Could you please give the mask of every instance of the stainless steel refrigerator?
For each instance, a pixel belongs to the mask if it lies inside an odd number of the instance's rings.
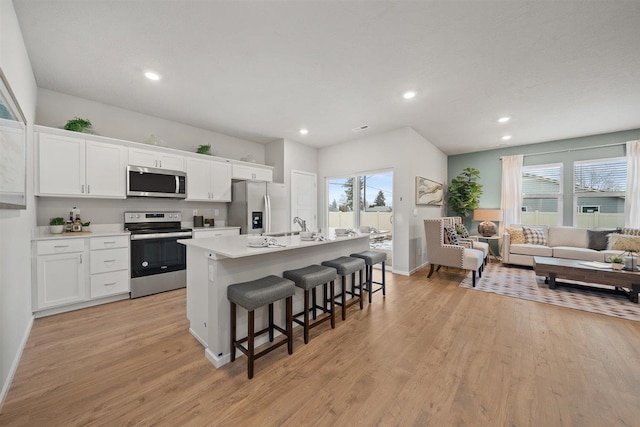
[[[232,201],[229,206],[228,221],[229,226],[241,226],[241,234],[254,234],[284,232],[292,229],[289,219],[289,203],[284,184],[249,181],[232,181]]]

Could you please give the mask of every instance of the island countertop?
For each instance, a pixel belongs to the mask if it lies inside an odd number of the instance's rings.
[[[315,241],[317,240],[307,241],[303,240],[298,236],[270,237],[269,241],[273,243],[267,247],[249,247],[246,240],[249,235],[223,236],[198,239],[184,239],[178,240],[178,243],[184,244],[188,247],[195,247],[210,252],[210,258],[218,259],[223,257],[228,258],[240,258],[290,250],[329,244],[337,242],[343,242],[348,240],[369,239],[369,234],[363,234],[345,237]]]
[[[219,367],[230,361],[230,343],[229,339],[230,317],[229,303],[227,297],[227,287],[233,284],[254,280],[269,275],[281,276],[285,271],[304,267],[369,249],[369,233],[350,237],[343,237],[320,241],[302,241],[299,236],[271,237],[281,246],[261,247],[248,247],[247,235],[223,236],[198,239],[183,239],[177,241],[187,247],[187,317],[189,321],[189,332],[205,347],[205,356],[214,366]],[[255,312],[256,328],[260,329],[268,323],[268,310],[264,306]],[[295,313],[303,310],[304,304],[303,298],[304,292],[298,287],[293,299]],[[275,306],[276,323],[284,324],[284,301],[276,301]],[[236,320],[238,331],[247,330],[247,312],[241,311]],[[256,346],[266,343],[267,337],[261,337],[256,342]],[[353,278],[349,276],[345,285],[350,286]],[[363,279],[361,271],[359,279]]]

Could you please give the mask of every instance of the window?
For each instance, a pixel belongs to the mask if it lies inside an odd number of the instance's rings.
[[[627,166],[625,157],[615,158],[594,160],[574,162],[574,226],[594,228],[599,227],[624,227],[624,210],[627,174]]]
[[[529,225],[560,225],[562,216],[562,164],[550,164],[546,165],[525,166],[523,169],[523,196],[521,218],[522,216],[522,224]]]

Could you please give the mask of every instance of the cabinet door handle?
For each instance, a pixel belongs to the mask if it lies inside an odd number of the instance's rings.
[[[116,282],[112,282],[110,283],[105,283],[104,286],[110,286],[115,285],[118,283]]]
[[[84,255],[80,254],[80,264],[84,263],[83,262],[83,256]]]
[[[54,246],[54,248],[66,248],[69,246],[67,245],[58,245]]]
[[[163,161],[159,160],[159,167],[162,168],[162,162]]]
[[[82,184],[81,187],[81,193],[84,194],[84,184]]]
[[[90,194],[90,185],[87,185],[87,194]]]
[[[116,261],[115,259],[110,259],[112,260],[105,260],[102,262],[107,263],[112,263]]]
[[[117,242],[113,241],[105,241],[104,244],[105,246],[112,245],[113,245]]]

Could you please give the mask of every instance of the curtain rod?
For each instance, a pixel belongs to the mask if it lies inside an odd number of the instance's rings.
[[[583,147],[552,151],[542,152],[529,154],[525,154],[522,156],[526,157],[542,155],[568,152],[585,150],[590,149],[603,148],[621,145],[626,145],[626,142],[619,142],[621,143],[616,143],[600,145],[587,147]],[[504,156],[500,156],[500,160],[502,160]]]

